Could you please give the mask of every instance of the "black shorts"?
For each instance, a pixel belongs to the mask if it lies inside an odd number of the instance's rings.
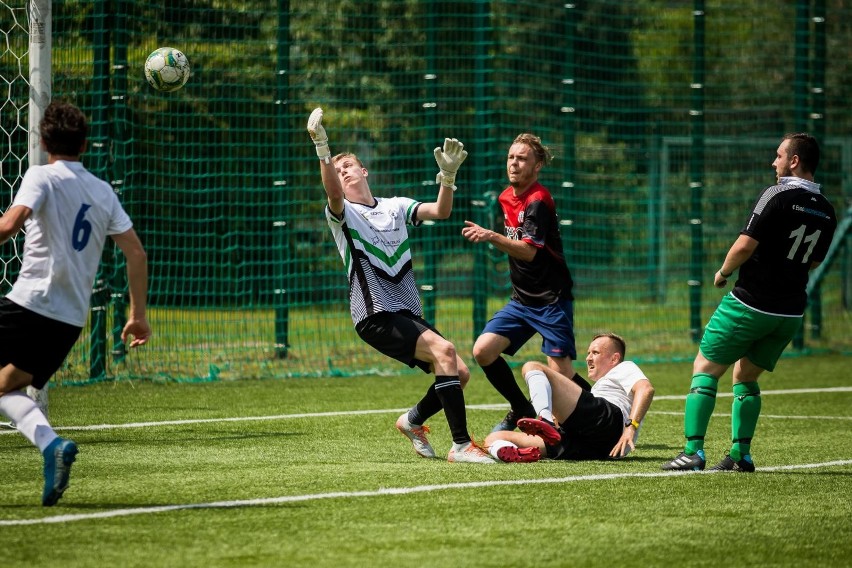
[[[32,385],[40,390],[60,367],[80,335],[82,328],[52,319],[38,314],[18,305],[5,297],[0,299],[0,366],[12,364],[17,368],[33,375]]]
[[[431,363],[414,358],[417,340],[427,329],[441,335],[434,327],[421,317],[415,315],[407,311],[402,312],[381,312],[370,316],[358,323],[355,327],[356,331],[361,339],[380,352],[411,367],[417,367],[427,373],[432,373]]]
[[[621,410],[614,404],[587,391],[582,391],[575,410],[567,420],[561,424],[563,432],[561,446],[562,452],[552,457],[559,459],[578,460],[591,459],[609,459],[609,454],[620,438],[624,431],[625,423]],[[556,446],[558,453],[560,446]]]

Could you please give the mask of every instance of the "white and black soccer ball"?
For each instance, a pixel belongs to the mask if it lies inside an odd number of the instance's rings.
[[[155,50],[147,57],[144,68],[145,77],[149,84],[159,91],[168,92],[174,91],[184,86],[190,76],[190,67],[187,57],[180,50],[170,47],[162,47]]]

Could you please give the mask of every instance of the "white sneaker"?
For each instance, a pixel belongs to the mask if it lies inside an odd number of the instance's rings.
[[[408,413],[404,412],[398,419],[395,424],[396,428],[410,440],[416,453],[425,458],[436,458],[436,455],[427,438],[426,435],[430,430],[426,425],[416,426],[411,424],[408,419]]]
[[[454,444],[448,455],[448,462],[487,463],[497,463],[493,457],[486,451],[472,441],[464,444]]]

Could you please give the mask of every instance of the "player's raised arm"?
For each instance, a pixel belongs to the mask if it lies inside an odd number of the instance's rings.
[[[447,219],[451,213],[453,202],[453,194],[456,190],[455,179],[458,170],[468,154],[461,142],[454,138],[445,138],[443,146],[434,148],[434,155],[440,171],[437,175],[436,181],[439,185],[438,197],[435,202],[422,203],[418,210],[418,219]]]
[[[317,155],[320,161],[321,176],[328,200],[330,210],[337,215],[342,212],[344,195],[342,186],[331,157],[328,142],[328,136],[322,124],[323,114],[322,109],[318,107],[311,113],[307,125],[308,132],[315,145]]]

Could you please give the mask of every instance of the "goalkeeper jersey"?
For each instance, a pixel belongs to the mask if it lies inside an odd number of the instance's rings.
[[[344,200],[344,209],[341,216],[337,216],[326,206],[325,211],[327,220],[348,275],[351,317],[355,325],[375,313],[407,311],[422,317],[422,309],[413,273],[408,225],[417,226],[416,213],[420,203],[412,199],[403,197],[375,198],[375,205],[368,206]]]

